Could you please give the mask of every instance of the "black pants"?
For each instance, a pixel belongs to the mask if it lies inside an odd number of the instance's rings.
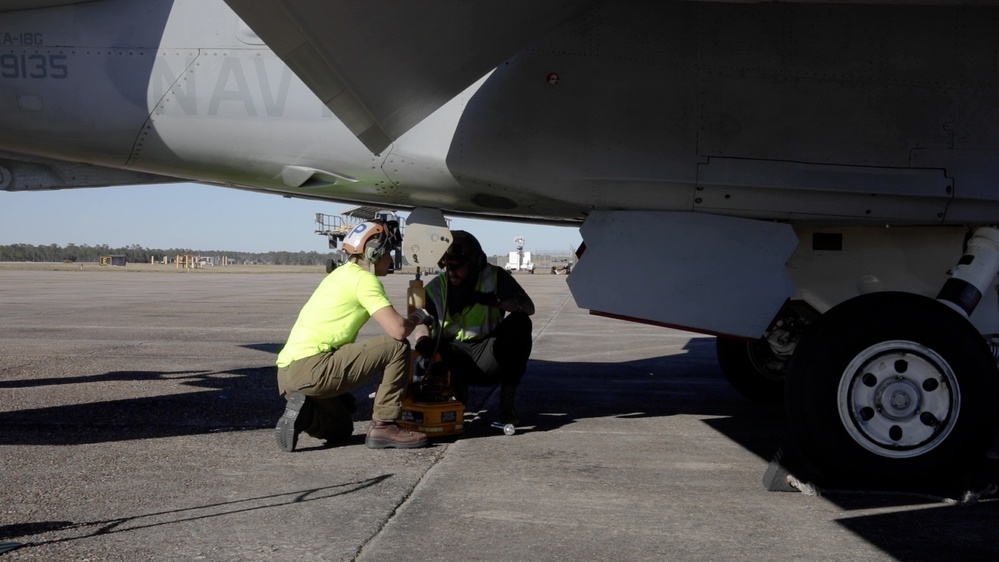
[[[508,314],[496,329],[485,339],[474,341],[453,341],[441,346],[441,354],[444,367],[450,370],[452,387],[457,398],[463,402],[467,397],[468,386],[489,386],[497,384],[504,388],[515,389],[519,384],[525,372],[532,348],[532,321],[528,315],[521,312]]]

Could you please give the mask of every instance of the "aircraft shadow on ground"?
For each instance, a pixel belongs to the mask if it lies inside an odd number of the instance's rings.
[[[272,427],[280,415],[284,404],[277,391],[275,366],[267,365],[220,371],[114,371],[98,375],[0,381],[0,389],[32,388],[42,393],[49,386],[141,382],[161,384],[171,381],[181,386],[203,390],[198,392],[179,392],[134,398],[0,412],[0,445],[70,445],[217,432],[251,430]],[[559,362],[531,360],[519,397],[519,407],[537,431],[550,431],[581,418],[610,416],[657,417],[686,413],[749,418],[767,427],[752,431],[753,423],[735,425],[747,428],[740,442],[751,442],[761,455],[771,455],[777,444],[768,437],[766,442],[754,442],[754,434],[771,436],[782,415],[747,402],[727,386],[715,364],[712,338],[695,338],[688,343],[687,353],[622,362]],[[370,420],[372,402],[369,396],[376,388],[377,379],[352,392],[359,402],[355,420]],[[486,410],[485,403],[495,403],[493,387],[472,387],[469,409]],[[277,354],[282,345],[277,343],[260,343],[244,347]],[[462,438],[477,437],[473,430]],[[535,412],[561,414],[535,416]]]
[[[782,408],[757,404],[743,397],[730,387],[717,366],[712,338],[694,338],[687,344],[684,353],[619,363],[553,363],[532,360],[518,396],[518,407],[523,428],[517,432],[552,431],[586,418],[609,417],[665,417],[681,414],[704,416],[704,423],[769,463],[776,454],[794,450]],[[838,503],[840,497],[849,497],[844,507],[874,507],[957,500],[967,491],[981,491],[990,483],[999,481],[998,461],[984,463],[969,475],[930,489],[882,491],[858,488],[855,482],[850,484],[852,492],[865,492],[860,495],[850,495],[834,475],[824,474],[800,462],[787,463],[799,478],[828,493],[827,498]],[[479,416],[460,439],[494,437],[498,432],[487,423],[496,418],[498,392],[492,387],[471,395],[469,410]]]
[[[586,418],[614,417],[625,418],[665,417],[682,414],[716,416],[736,420],[729,429],[739,442],[762,457],[770,457],[781,443],[777,437],[783,430],[784,419],[782,410],[749,402],[730,387],[717,366],[714,349],[714,338],[696,338],[689,341],[683,353],[615,363],[530,361],[527,373],[518,392],[517,405],[521,420],[527,431],[551,431]],[[472,388],[469,409],[490,420],[496,417],[498,393],[495,387]],[[490,436],[496,432],[473,432],[469,437]]]
[[[115,371],[99,375],[43,379],[0,381],[0,390],[7,388],[34,388],[38,392],[45,392],[46,387],[56,385],[101,384],[119,382],[156,382],[172,381],[181,386],[204,390],[192,392],[173,392],[169,394],[0,412],[0,445],[72,445],[219,432],[252,430],[273,426],[283,407],[283,401],[277,394],[276,369],[273,365],[220,371]]]
[[[222,371],[114,371],[98,375],[53,377],[38,379],[0,380],[0,390],[34,388],[44,392],[44,387],[95,383],[176,381],[179,385],[208,390],[203,392],[173,393],[167,395],[0,412],[0,445],[70,445],[231,431],[253,430],[273,426],[283,409],[284,402],[278,394],[276,382],[276,367],[271,365]],[[277,355],[284,343],[247,344],[242,347]]]
[[[771,461],[777,452],[789,449],[790,437],[782,408],[758,405],[736,393],[722,376],[715,358],[713,338],[695,338],[684,348],[686,353],[613,364],[532,362],[525,379],[522,418],[529,431],[550,431],[589,417],[665,417],[681,414],[704,415],[703,422],[764,460]],[[848,511],[912,506],[889,513],[842,518],[838,523],[895,558],[904,560],[977,559],[999,559],[999,544],[994,535],[999,518],[999,503],[993,491],[968,501],[963,492],[982,493],[990,483],[999,483],[999,461],[985,461],[972,475],[933,489],[883,491],[879,490],[819,488],[822,498]],[[461,438],[494,437],[498,431],[482,424]],[[497,392],[486,393],[481,403],[486,410],[497,407]],[[818,484],[838,485],[834,477]],[[545,385],[536,384],[539,377],[547,378]],[[801,501],[817,501],[802,494]],[[759,486],[765,489],[762,472]],[[817,474],[805,473],[806,479]]]
[[[716,364],[713,338],[692,338],[681,353],[620,362],[562,362],[531,360],[517,399],[523,427],[519,432],[552,431],[586,418],[611,417],[666,417],[681,414],[705,416],[705,423],[768,462],[789,440],[782,410],[754,404],[731,389]],[[0,412],[0,445],[70,445],[272,428],[283,410],[284,402],[277,393],[275,366],[267,365],[222,371],[115,371],[92,376],[0,381],[0,389],[35,388],[40,392],[52,385],[148,381],[160,384],[166,381],[201,390],[135,398]],[[436,442],[492,437],[498,433],[488,425],[496,417],[497,387],[472,387],[466,411],[478,413],[480,419],[470,422],[464,435]],[[373,393],[378,379],[353,392],[359,406],[354,420],[370,420]],[[276,353],[282,344],[264,342],[246,347]],[[999,471],[988,466],[984,478],[999,482]],[[361,444],[363,435],[350,442]]]
[[[705,416],[705,423],[768,462],[787,440],[783,411],[750,403],[730,388],[716,365],[712,338],[695,338],[688,343],[685,352],[624,362],[573,362],[531,361],[517,400],[526,431],[553,431],[582,419],[599,417],[652,418],[684,414]],[[0,445],[71,445],[219,432],[270,429],[281,413],[284,401],[277,394],[275,368],[271,365],[223,371],[117,371],[95,376],[0,382],[0,389],[37,387],[42,392],[47,385],[170,380],[202,391],[0,413]],[[993,537],[999,506],[989,495],[975,505],[950,505],[945,498],[920,496],[921,491],[883,493],[875,491],[826,489],[822,496],[848,511],[910,505],[910,510],[840,519],[839,524],[899,559],[972,558],[996,558],[999,549]],[[439,443],[458,439],[505,438],[489,427],[497,400],[495,387],[472,387],[468,410],[481,415],[462,436],[435,441]],[[377,380],[354,392],[359,408],[354,420],[370,419],[372,393]],[[999,461],[990,463],[979,477],[984,481],[999,482]],[[253,348],[275,352],[280,344],[261,344]],[[356,434],[350,443],[360,447],[364,437]],[[10,537],[34,533],[29,528],[20,533],[3,533]],[[306,454],[323,446],[300,450]],[[72,525],[99,525],[108,521]],[[815,501],[803,495],[801,501]]]
[[[839,519],[837,523],[876,546],[896,560],[996,560],[999,555],[999,543],[996,539],[996,526],[999,522],[999,501],[992,500],[970,505],[950,505],[937,503],[923,508]],[[838,497],[838,504],[856,501],[868,507],[871,500],[867,498]]]

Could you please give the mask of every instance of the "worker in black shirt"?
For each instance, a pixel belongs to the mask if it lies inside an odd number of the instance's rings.
[[[500,384],[499,422],[518,425],[515,403],[516,390],[524,374],[532,348],[532,322],[530,317],[536,311],[532,300],[509,272],[488,263],[479,243],[469,232],[454,230],[452,243],[445,255],[445,270],[426,285],[427,310],[440,321],[431,336],[417,340],[416,349],[427,357],[439,353],[445,368],[450,370],[452,387],[457,399],[465,403],[469,385],[484,386]]]

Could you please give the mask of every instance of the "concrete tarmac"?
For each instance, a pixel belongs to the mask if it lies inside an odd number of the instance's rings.
[[[592,316],[576,307],[562,276],[521,274],[517,277],[536,302],[533,355],[517,402],[523,425],[513,437],[491,427],[499,394],[492,388],[472,389],[467,433],[419,450],[368,450],[362,442],[370,411],[369,388],[355,393],[360,404],[353,443],[333,448],[304,435],[295,454],[280,452],[272,429],[284,406],[276,391],[274,360],[301,306],[323,273],[130,272],[127,267],[118,271],[0,271],[0,541],[21,544],[0,560],[140,560],[285,561],[340,560],[895,560],[996,559],[999,505],[994,494],[969,503],[924,493],[824,490],[819,494],[767,491],[762,476],[787,435],[782,413],[752,404],[730,389],[717,368],[712,337]],[[403,309],[409,275],[392,275],[383,281],[399,310]],[[376,324],[368,323],[360,338],[379,334]]]

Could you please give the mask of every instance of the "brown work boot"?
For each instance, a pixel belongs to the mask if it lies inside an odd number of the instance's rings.
[[[405,429],[393,422],[387,422],[371,420],[365,441],[366,446],[373,449],[396,448],[417,448],[426,446],[427,442],[426,434]]]

